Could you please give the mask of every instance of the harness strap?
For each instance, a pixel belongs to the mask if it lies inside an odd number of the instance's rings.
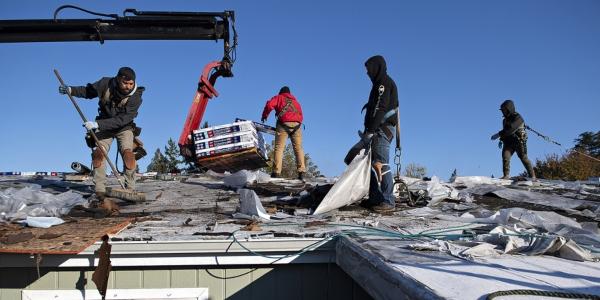
[[[295,126],[291,126],[293,127],[288,126],[284,123],[283,122],[279,122],[280,126],[281,125],[288,135],[292,136],[302,125],[302,123],[299,123]]]
[[[278,118],[286,113],[291,109],[292,111],[296,113],[298,112],[294,105],[293,104],[292,99],[288,97],[286,97],[285,102],[286,100],[286,104],[285,105],[279,113],[277,113],[277,118]]]

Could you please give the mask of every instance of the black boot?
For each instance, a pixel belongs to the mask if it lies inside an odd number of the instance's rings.
[[[298,179],[302,181],[305,179],[305,172],[298,172]]]
[[[281,178],[281,174],[279,174],[274,172],[272,173],[271,174],[271,178]]]

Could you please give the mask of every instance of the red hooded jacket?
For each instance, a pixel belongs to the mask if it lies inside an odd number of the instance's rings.
[[[296,122],[303,123],[303,116],[301,107],[299,103],[294,96],[290,93],[283,93],[275,96],[270,99],[266,104],[263,111],[262,116],[265,120],[273,109],[276,111],[277,120],[281,122]]]

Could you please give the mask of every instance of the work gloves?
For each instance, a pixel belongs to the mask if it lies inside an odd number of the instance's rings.
[[[491,136],[491,140],[495,140],[499,138],[500,136],[500,134],[499,133],[495,133],[495,134]]]
[[[63,85],[59,86],[59,90],[58,88],[60,94],[71,94],[71,89],[70,87],[65,85]]]
[[[369,147],[371,140],[373,136],[373,133],[367,132],[364,133],[364,134],[360,131],[358,131],[358,134],[361,139],[349,150],[345,158],[344,157],[344,162],[348,165],[350,164],[355,157],[359,154],[362,149],[365,149]]]
[[[89,131],[98,129],[98,122],[88,121],[84,123],[83,126]]]

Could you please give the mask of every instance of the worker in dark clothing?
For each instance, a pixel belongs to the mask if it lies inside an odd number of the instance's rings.
[[[370,58],[365,63],[367,74],[372,82],[372,87],[370,92],[368,101],[363,108],[366,112],[364,120],[364,132],[359,143],[368,147],[370,142],[372,160],[372,169],[369,193],[369,200],[364,204],[376,211],[387,211],[395,209],[395,200],[393,196],[393,178],[389,162],[389,154],[390,144],[393,138],[394,129],[397,124],[398,94],[396,85],[394,81],[387,73],[387,69],[385,60],[382,56],[378,55]],[[348,164],[352,159],[348,157],[345,160]]]
[[[279,94],[271,98],[266,104],[262,114],[261,121],[264,123],[267,119],[271,111],[275,110],[277,119],[276,128],[276,133],[274,151],[274,160],[273,171],[271,175],[273,178],[281,177],[283,153],[288,136],[290,137],[295,154],[298,179],[303,180],[306,172],[303,148],[302,147],[302,129],[303,115],[301,107],[295,96],[291,94],[289,87],[285,86],[280,89]]]
[[[530,161],[527,156],[527,133],[525,129],[525,124],[524,120],[520,114],[516,112],[513,100],[506,100],[501,104],[500,109],[503,115],[503,129],[490,137],[493,140],[500,138],[502,145],[503,179],[510,179],[510,161],[514,152],[516,152],[528,173],[530,177],[535,181],[536,177]]]
[[[136,158],[134,152],[134,132],[136,128],[134,120],[138,114],[138,110],[142,102],[142,94],[145,87],[138,87],[135,81],[136,77],[134,70],[128,67],[121,67],[115,77],[104,77],[94,83],[89,83],[85,86],[60,86],[58,91],[62,94],[70,94],[76,97],[91,99],[98,98],[98,115],[94,121],[88,121],[83,124],[86,129],[95,131],[99,141],[98,145],[89,145],[93,147],[92,153],[93,177],[95,185],[95,191],[99,200],[104,200],[106,189],[106,181],[105,160],[99,147],[103,147],[108,152],[114,138],[117,139],[119,150],[123,158],[125,169],[125,184],[128,189],[135,189]]]

